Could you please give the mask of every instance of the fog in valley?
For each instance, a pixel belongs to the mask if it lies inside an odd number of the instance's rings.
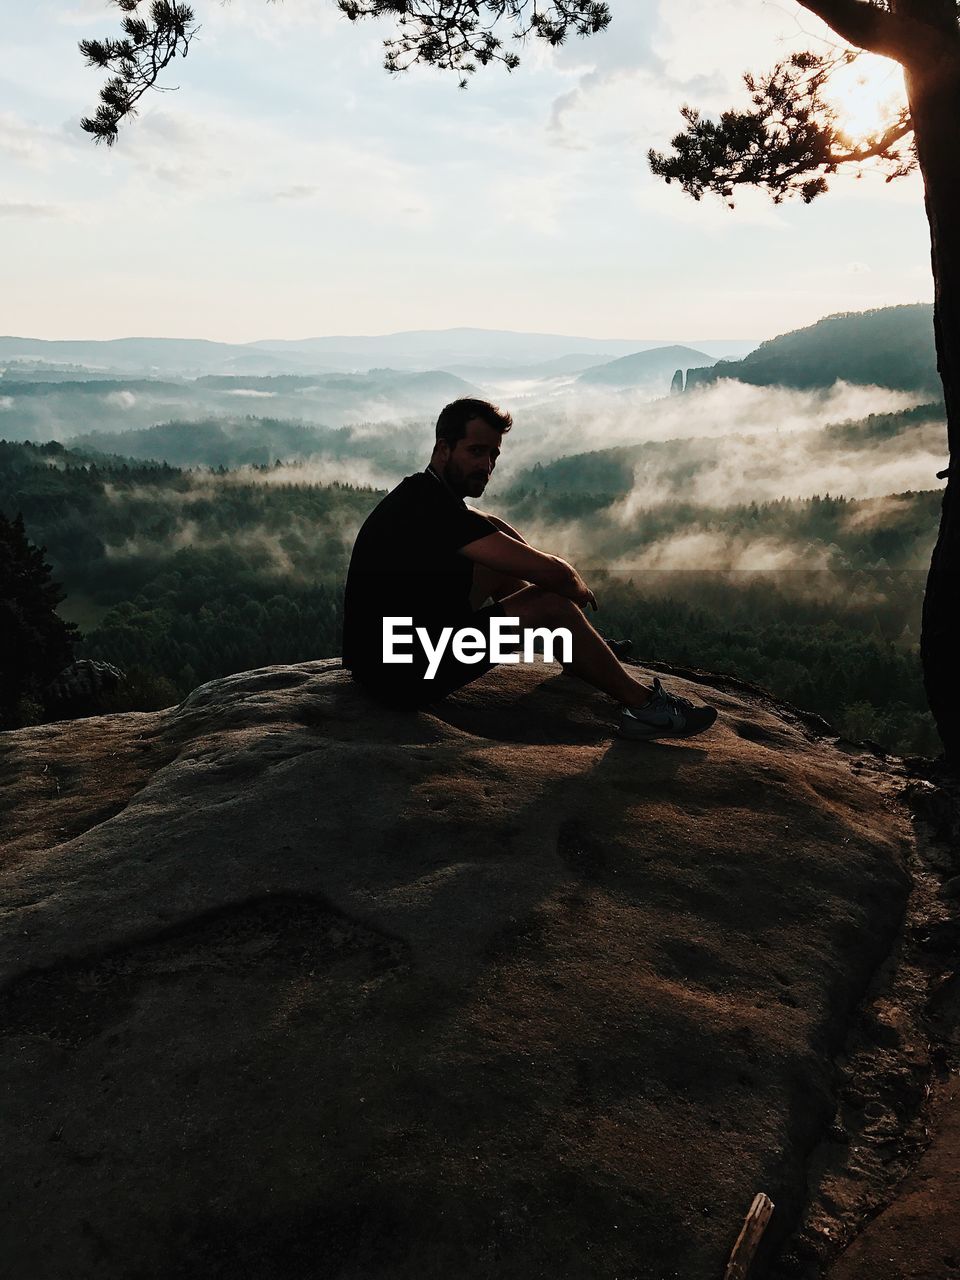
[[[505,517],[534,545],[574,562],[598,593],[600,630],[628,633],[647,655],[737,672],[823,711],[835,670],[876,668],[870,687],[846,689],[848,721],[881,737],[897,731],[917,745],[928,731],[915,653],[924,578],[935,534],[946,449],[943,408],[930,395],[928,371],[899,362],[897,350],[876,358],[894,373],[888,386],[835,377],[816,382],[816,362],[777,361],[780,339],[764,345],[761,380],[752,355],[680,344],[587,351],[516,347],[512,361],[501,349],[466,362],[462,348],[444,368],[442,335],[433,352],[418,334],[420,367],[360,367],[277,373],[208,373],[186,365],[124,372],[8,359],[0,383],[0,447],[0,507],[21,511],[68,593],[60,612],[82,625],[86,653],[136,667],[156,698],[181,696],[200,679],[246,666],[338,652],[342,582],[356,530],[385,491],[429,461],[438,410],[460,395],[490,398],[515,416],[487,492],[471,505]],[[810,651],[802,661],[794,651],[804,635]]]
[[[679,395],[568,387],[561,395],[548,379],[544,391],[511,401],[489,386],[473,389],[514,412],[514,427],[504,438],[501,460],[478,507],[495,511],[502,507],[528,540],[565,557],[606,568],[711,569],[827,568],[837,561],[826,546],[792,539],[718,530],[724,508],[820,495],[873,498],[934,488],[944,455],[943,411],[916,393],[841,383],[817,391],[758,387],[727,381]],[[49,435],[95,457],[136,458],[192,469],[189,487],[169,491],[166,500],[176,523],[163,534],[170,548],[210,544],[188,509],[248,484],[268,487],[346,485],[381,492],[427,464],[433,443],[434,414],[410,417],[403,402],[385,406],[381,418],[330,425],[304,417],[291,420],[211,413],[207,402],[202,417],[119,431],[100,428],[97,407],[81,400],[74,408],[73,433]],[[684,529],[651,539],[642,517],[677,504],[685,510]],[[571,514],[561,495],[593,495],[588,511]],[[113,503],[130,504],[137,495],[108,485],[105,492]],[[140,537],[110,548],[110,555],[131,554],[145,542]],[[271,562],[286,563],[286,553],[273,550]],[[925,544],[915,549],[920,560],[930,552]]]

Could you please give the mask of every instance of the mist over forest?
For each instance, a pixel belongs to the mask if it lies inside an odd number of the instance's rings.
[[[385,491],[429,460],[436,414],[446,401],[465,395],[494,399],[515,416],[481,508],[503,515],[533,544],[576,563],[601,599],[595,622],[604,634],[631,637],[638,658],[731,673],[829,719],[841,731],[904,752],[937,750],[923,695],[917,647],[923,584],[936,531],[946,451],[944,412],[930,377],[933,346],[931,308],[918,306],[838,317],[746,351],[735,343],[611,342],[468,331],[294,344],[58,343],[0,339],[0,512],[23,515],[31,541],[43,545],[67,596],[59,612],[82,627],[81,653],[127,670],[126,706],[168,706],[206,679],[263,664],[338,654],[342,582],[356,530]],[[392,355],[394,368],[362,361]]]

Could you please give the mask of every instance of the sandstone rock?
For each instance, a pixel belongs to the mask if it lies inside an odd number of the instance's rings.
[[[928,1149],[922,1155],[915,1170],[902,1182],[896,1200],[876,1215],[827,1273],[831,1280],[862,1280],[866,1277],[911,1280],[949,1280],[960,1275],[960,1252],[958,1242],[956,1188],[960,1182],[960,1079],[948,1077],[937,1085],[932,1109],[936,1122]]]
[[[123,672],[109,663],[82,658],[61,671],[44,691],[44,704],[50,714],[62,717],[94,714],[103,709],[104,695],[115,691],[124,679]]]
[[[367,700],[334,660],[244,673],[202,686],[177,708],[29,728],[0,736],[2,1081],[5,1262],[12,1275],[54,1280],[69,1276],[369,1280],[695,1278],[718,1275],[756,1191],[776,1202],[771,1243],[790,1229],[804,1193],[805,1157],[834,1120],[832,1056],[901,919],[910,822],[878,780],[853,776],[847,756],[758,694],[672,682],[679,692],[715,701],[722,718],[708,735],[688,742],[637,744],[613,738],[614,705],[552,666],[504,667],[420,715],[386,712]]]

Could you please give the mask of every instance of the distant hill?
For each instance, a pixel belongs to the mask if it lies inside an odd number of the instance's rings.
[[[456,328],[375,335],[333,336],[294,340],[263,340],[242,344],[215,342],[200,339],[135,337],[110,340],[45,340],[27,337],[0,336],[0,366],[16,362],[29,365],[80,364],[92,370],[94,375],[179,375],[191,377],[207,374],[258,376],[366,370],[380,366],[411,371],[466,366],[520,366],[584,355],[596,363],[664,344],[664,339],[605,339],[468,328]],[[704,349],[717,356],[741,355],[755,344],[750,340],[725,339],[706,342]]]
[[[592,354],[596,364],[631,353],[670,345],[665,339],[599,338],[472,328],[452,328],[443,330],[407,331],[387,335],[317,338],[293,341],[261,341],[251,346],[278,355],[322,356],[352,352],[355,357],[355,367],[369,367],[372,362],[388,364],[395,368],[538,364],[561,359],[569,355]],[[711,353],[717,355],[740,354],[755,344],[746,340],[727,339],[710,343]]]
[[[0,369],[0,381],[8,383],[12,382],[45,383],[71,381],[89,381],[113,376],[117,371],[90,368],[80,364],[61,364],[46,362],[42,360],[15,360],[7,363],[6,368]]]
[[[190,375],[227,361],[244,351],[244,347],[198,339],[158,338],[127,338],[103,341],[91,340],[46,340],[3,335],[0,339],[0,362],[78,363],[99,372],[116,371],[124,374],[175,373]]]
[[[70,440],[71,449],[125,457],[137,461],[163,461],[178,467],[268,465],[278,458],[285,461],[306,459],[319,453],[335,433],[284,421],[250,417],[237,419],[220,418],[201,421],[164,423],[147,429],[121,432],[91,432]]]
[[[0,431],[6,438],[26,440],[67,439],[92,432],[111,433],[141,430],[162,422],[200,420],[218,416],[236,418],[241,406],[268,410],[271,418],[297,419],[303,423],[343,425],[365,421],[401,420],[414,417],[433,422],[445,401],[482,394],[473,384],[441,371],[415,372],[376,368],[367,373],[265,376],[204,376],[194,380],[131,379],[48,382],[3,381],[0,385]]]
[[[506,363],[483,365],[464,364],[446,366],[446,372],[475,381],[483,381],[492,383],[531,379],[547,379],[577,374],[598,364],[596,353],[574,353],[556,359],[521,365]]]
[[[665,380],[668,387],[676,370],[713,364],[712,358],[704,352],[680,345],[672,345],[634,353],[588,369],[577,379],[577,383],[623,388],[656,385],[660,386]]]
[[[89,377],[81,379],[39,380],[13,379],[3,384],[2,392],[7,401],[14,401],[45,398],[52,402],[77,397],[94,398],[126,392],[131,394],[144,393],[151,395],[182,395],[192,383],[184,381],[121,377]]]
[[[718,361],[710,367],[688,371],[686,390],[726,378],[756,385],[776,385],[805,389],[832,386],[837,380],[940,395],[941,387],[936,368],[932,304],[912,304],[862,312],[831,315],[806,328],[793,331],[760,344],[758,348],[739,361]]]
[[[232,392],[255,391],[280,393],[312,390],[369,395],[425,395],[452,398],[479,394],[478,387],[448,372],[436,370],[417,372],[387,368],[375,368],[361,373],[326,373],[315,375],[238,376],[208,375],[196,379],[196,386]]]
[[[29,477],[28,488],[30,495],[44,492],[45,484],[37,482],[37,477],[63,471],[68,468],[85,468],[92,460],[99,465],[122,466],[130,462],[127,456],[108,456],[100,451],[93,453],[81,447],[66,447],[55,440],[39,444],[15,442],[0,439],[0,485],[7,488],[9,497],[23,497],[16,487],[22,477]],[[0,506],[9,516],[18,508],[16,501],[8,501],[6,507]],[[61,491],[64,482],[60,479],[54,479],[50,486]]]
[[[135,463],[154,462],[184,468],[262,466],[276,462],[297,463],[319,458],[336,461],[356,460],[378,469],[378,475],[398,476],[421,469],[433,435],[426,424],[413,420],[332,428],[270,417],[244,416],[213,416],[199,419],[172,421],[139,430],[90,432],[70,439],[69,448],[99,459],[103,456],[120,457]]]

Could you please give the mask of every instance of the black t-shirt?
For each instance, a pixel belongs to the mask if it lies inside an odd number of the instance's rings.
[[[404,478],[370,513],[357,535],[347,575],[344,600],[343,663],[361,677],[411,678],[420,674],[421,645],[405,646],[402,651],[414,654],[414,666],[386,664],[382,660],[384,616],[412,617],[412,627],[425,626],[433,637],[443,626],[469,626],[473,562],[458,553],[460,548],[497,531],[487,518],[468,508],[430,469]]]

